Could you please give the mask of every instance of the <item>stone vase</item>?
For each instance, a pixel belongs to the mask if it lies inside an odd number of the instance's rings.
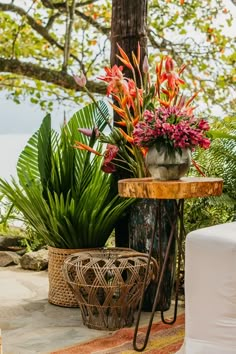
[[[154,179],[163,180],[177,180],[184,176],[188,171],[191,164],[191,149],[181,149],[180,151],[176,150],[170,153],[164,144],[158,151],[156,146],[151,146],[146,156],[146,164],[149,171],[151,175]]]

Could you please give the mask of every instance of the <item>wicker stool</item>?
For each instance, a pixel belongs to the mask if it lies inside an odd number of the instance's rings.
[[[185,282],[185,297],[186,301],[185,318],[185,341],[184,345],[178,353],[181,354],[236,354],[236,222],[233,222],[201,229],[192,232],[187,236],[186,243]]]
[[[148,259],[148,255],[130,249],[118,248],[107,248],[77,253],[70,256],[66,259],[63,268],[65,279],[72,288],[81,310],[83,323],[90,328],[105,330],[113,330],[124,327],[131,326],[134,320],[134,314],[140,300],[145,273]],[[157,262],[152,258],[149,271],[147,285],[157,276]]]

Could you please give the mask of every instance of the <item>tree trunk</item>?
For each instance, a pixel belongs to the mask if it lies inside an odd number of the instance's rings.
[[[121,47],[125,51],[129,58],[132,58],[132,50],[136,54],[138,42],[140,43],[141,51],[141,69],[144,56],[147,54],[147,6],[148,0],[139,0],[138,2],[134,0],[112,0],[112,12],[111,35],[111,55],[110,59],[112,67],[115,64],[120,64],[119,60],[116,56],[118,53],[117,42]],[[130,77],[131,73],[129,69],[124,68],[126,76]]]
[[[140,44],[141,52],[141,70],[144,57],[147,53],[147,8],[148,0],[112,0],[112,11],[111,34],[111,55],[110,59],[112,67],[114,64],[120,65],[122,64],[117,57],[118,51],[117,42],[126,53],[131,60],[132,56],[132,50],[136,55],[137,53],[138,42]],[[128,236],[128,225],[127,216],[125,216],[117,225],[115,234],[117,247],[128,247],[129,243]],[[126,77],[131,77],[132,74],[130,70],[124,66],[124,72]],[[119,175],[117,175],[117,179],[125,178],[128,176],[119,171]],[[120,120],[115,113],[114,115],[114,121]]]

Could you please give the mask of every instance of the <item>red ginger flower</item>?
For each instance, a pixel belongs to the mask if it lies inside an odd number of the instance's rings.
[[[104,160],[101,168],[104,172],[108,173],[112,173],[116,171],[116,169],[115,165],[111,162],[116,156],[119,150],[119,148],[115,145],[107,144],[106,150],[104,154]]]

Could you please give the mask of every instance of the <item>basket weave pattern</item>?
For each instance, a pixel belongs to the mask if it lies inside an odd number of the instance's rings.
[[[81,249],[63,249],[48,247],[49,253],[48,275],[49,281],[49,286],[48,301],[55,305],[66,307],[79,307],[78,303],[72,290],[65,280],[63,274],[62,269],[65,259],[71,254],[81,251]]]
[[[148,258],[147,255],[130,249],[116,248],[107,248],[77,253],[70,256],[66,259],[63,267],[65,278],[73,289],[81,310],[83,323],[90,328],[105,330],[114,330],[119,328],[131,326],[134,320],[134,314],[140,301]],[[152,278],[156,277],[157,271],[157,265],[155,260],[151,259],[150,266],[150,271],[148,274],[147,287]]]

